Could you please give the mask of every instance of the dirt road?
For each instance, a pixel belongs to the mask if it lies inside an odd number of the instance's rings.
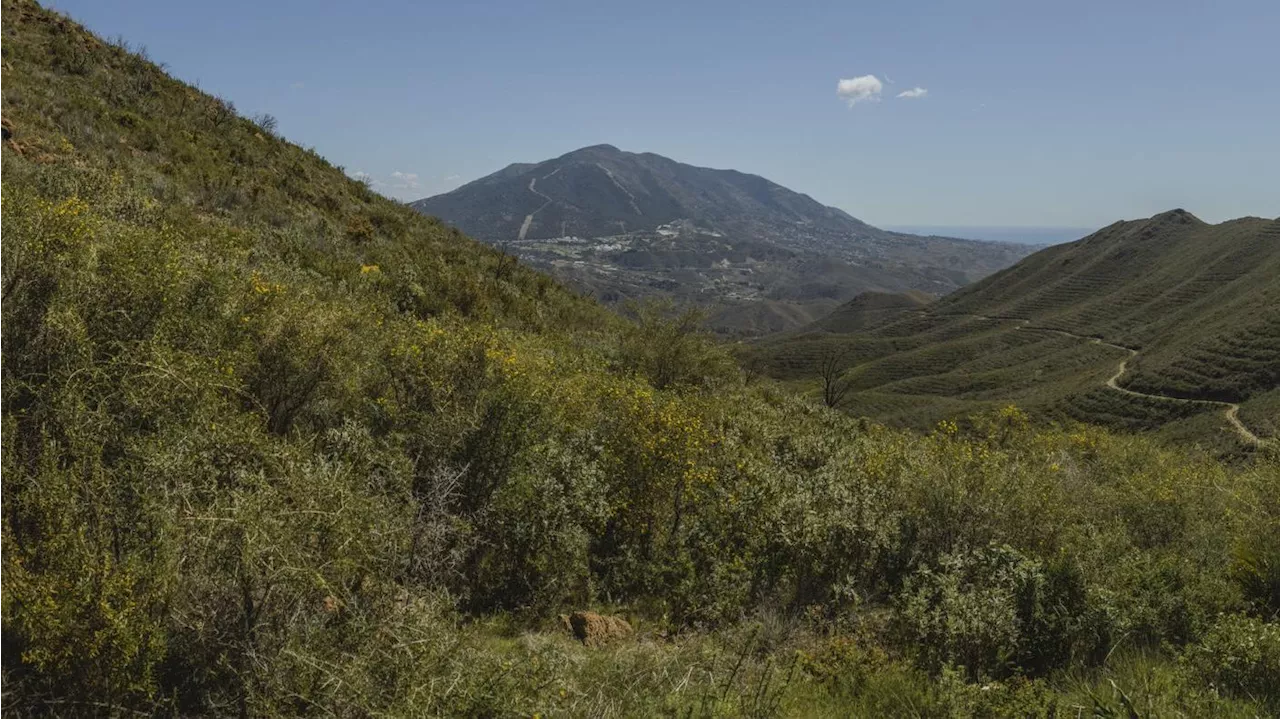
[[[1116,372],[1106,380],[1105,386],[1113,390],[1134,396],[1164,401],[1211,406],[1223,409],[1225,417],[1232,428],[1245,442],[1254,446],[1260,446],[1267,441],[1257,436],[1242,423],[1238,416],[1240,408],[1238,404],[1218,401],[1181,398],[1140,392],[1120,386],[1119,381],[1127,371],[1127,363],[1139,353],[1135,349],[1106,341],[1098,337],[1080,335],[1066,331],[1047,327],[1032,326],[1029,319],[1022,318],[965,314],[933,315],[944,317],[964,317],[990,321],[1009,321],[1021,323],[1014,330],[1025,330],[1049,332],[1116,349],[1127,353],[1126,357],[1119,362]]]

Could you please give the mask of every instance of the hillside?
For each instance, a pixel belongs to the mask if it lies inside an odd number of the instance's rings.
[[[1144,220],[1116,223],[1081,240],[1045,249],[1009,268],[895,322],[862,333],[833,337],[814,333],[764,342],[759,351],[780,377],[799,378],[812,371],[813,357],[836,346],[849,346],[849,380],[856,389],[848,410],[908,422],[933,422],[939,417],[1011,400],[1050,416],[1139,428],[1164,427],[1176,437],[1196,436],[1211,443],[1231,440],[1234,429],[1220,403],[1238,403],[1244,416],[1255,413],[1250,404],[1280,386],[1280,221],[1248,217],[1212,226],[1179,209]],[[1272,437],[1271,422],[1262,422],[1257,432]],[[1116,372],[1115,388],[1105,386]],[[1188,415],[1213,415],[1193,420]]]
[[[890,293],[867,292],[860,295],[836,308],[832,312],[801,328],[796,332],[800,334],[811,332],[849,333],[866,330],[889,321],[907,312],[920,311],[934,299],[920,292],[911,292],[894,294]]]
[[[469,234],[500,246],[608,304],[657,295],[709,308],[712,328],[731,334],[759,334],[797,327],[865,291],[945,293],[1008,265],[1031,251],[1022,246],[886,232],[763,178],[735,171],[690,166],[655,154],[625,152],[609,145],[596,145],[535,164],[516,164],[447,193],[411,203],[412,207],[451,223]]]
[[[243,119],[231,106],[167,75],[140,51],[103,39],[28,0],[3,0],[2,410],[3,564],[0,641],[4,712],[11,716],[682,717],[892,716],[908,705],[936,717],[1058,716],[1084,706],[1113,717],[1135,702],[1159,715],[1257,717],[1280,707],[1272,678],[1279,653],[1280,463],[1265,452],[1238,466],[1086,426],[1039,432],[1011,405],[926,434],[896,430],[830,411],[767,382],[752,382],[685,317],[645,309],[627,322],[501,253],[370,191],[316,154],[283,140],[270,118]]]

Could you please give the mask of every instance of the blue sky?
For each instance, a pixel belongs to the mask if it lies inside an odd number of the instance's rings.
[[[539,161],[589,144],[610,143],[627,150],[656,152],[687,163],[754,172],[880,225],[973,225],[1098,226],[1182,206],[1211,222],[1244,215],[1280,216],[1280,3],[1275,0],[1045,0],[957,0],[929,2],[510,2],[243,2],[52,0],[51,4],[105,36],[123,35],[183,79],[233,100],[244,113],[273,113],[285,137],[315,149],[352,173],[367,172],[382,192],[406,200],[436,194],[517,161]],[[897,97],[917,87],[928,91],[922,98]]]

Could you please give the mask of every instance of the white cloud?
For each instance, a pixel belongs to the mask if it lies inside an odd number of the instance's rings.
[[[461,175],[454,174],[453,175],[449,175],[444,178],[445,181],[455,181],[461,179]]]
[[[387,185],[394,190],[416,190],[420,187],[418,174],[399,171],[397,170],[390,173],[391,182]]]
[[[301,81],[291,83],[290,87],[293,89],[301,89],[305,88],[305,83]]]
[[[883,83],[873,75],[865,75],[847,79],[839,79],[837,87],[837,95],[847,101],[850,107],[860,102],[869,101],[877,101],[883,88]]]
[[[396,170],[385,176],[375,176],[362,170],[350,174],[352,178],[365,183],[379,192],[395,196],[406,196],[412,199],[418,199],[424,190],[418,173],[407,172]]]
[[[916,87],[915,88],[901,92],[895,97],[909,99],[922,98],[926,96],[928,92],[926,88]]]

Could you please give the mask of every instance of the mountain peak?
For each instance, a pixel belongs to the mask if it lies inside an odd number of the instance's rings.
[[[1188,225],[1205,224],[1204,222],[1188,211],[1182,208],[1177,208],[1155,215],[1151,219],[1151,221],[1163,224],[1173,224]]]
[[[583,147],[565,154],[563,157],[570,157],[588,155],[598,156],[601,155],[617,155],[623,152],[616,147],[610,144],[598,144],[584,147]]]

